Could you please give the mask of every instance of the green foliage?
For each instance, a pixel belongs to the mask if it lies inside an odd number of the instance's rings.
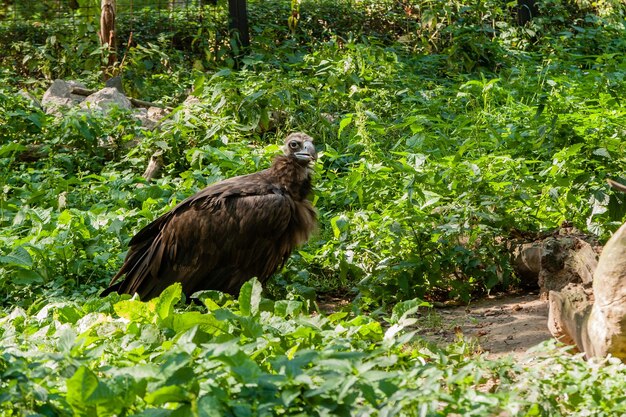
[[[608,192],[604,178],[623,175],[621,112],[624,73],[621,55],[612,53],[618,45],[604,33],[620,29],[613,13],[596,14],[597,19],[583,19],[591,10],[560,5],[560,15],[545,15],[532,22],[533,32],[514,32],[536,40],[533,46],[512,40],[513,23],[505,10],[481,3],[469,6],[433,2],[414,16],[409,10],[389,12],[380,23],[388,36],[396,19],[419,19],[421,31],[395,42],[387,36],[356,36],[357,25],[383,13],[374,6],[343,13],[330,13],[325,2],[302,2],[297,34],[279,34],[286,24],[266,19],[254,50],[242,59],[240,71],[224,68],[209,75],[183,70],[189,49],[172,50],[163,36],[129,48],[124,69],[127,84],[134,91],[173,100],[190,84],[197,103],[178,107],[153,131],[145,131],[131,115],[119,112],[105,116],[73,110],[60,119],[46,114],[10,89],[0,92],[1,165],[6,179],[3,188],[3,225],[1,257],[27,252],[33,260],[27,265],[5,262],[1,268],[11,275],[2,285],[8,297],[15,285],[26,283],[48,286],[60,283],[99,285],[115,270],[129,236],[161,212],[208,183],[267,167],[281,137],[291,130],[305,130],[315,137],[323,156],[317,168],[315,203],[320,214],[320,232],[292,261],[272,286],[275,296],[311,300],[311,291],[354,291],[363,307],[385,305],[412,298],[464,298],[515,282],[504,242],[511,232],[553,229],[566,220],[604,239],[622,217],[621,198]],[[136,189],[146,159],[156,149],[160,149],[167,164],[164,177],[155,184]],[[289,38],[302,42],[314,36],[311,6],[317,15],[329,17],[322,42],[296,48]],[[554,50],[552,36],[562,36],[567,27],[576,33],[573,43],[560,42]],[[424,47],[420,37],[432,38],[429,27],[449,34]],[[577,36],[593,38],[596,50],[580,50]],[[487,61],[462,46],[466,43],[494,55]],[[270,13],[270,4],[251,5],[251,16]],[[146,38],[154,29],[148,21],[143,28]],[[284,44],[265,43],[286,36]],[[509,25],[493,24],[493,15]],[[339,36],[340,27],[354,32]],[[127,145],[141,143],[127,152]],[[353,19],[350,23],[331,19]]]
[[[237,302],[228,298],[204,303],[205,307],[175,306],[181,295],[180,286],[171,287],[149,304],[116,295],[84,302],[43,300],[26,310],[15,308],[1,319],[0,408],[14,412],[65,415],[161,414],[166,415],[366,415],[373,412],[388,415],[488,415],[504,412],[519,415],[569,414],[591,409],[621,410],[619,389],[625,366],[615,361],[587,364],[575,357],[556,351],[529,364],[513,364],[507,359],[489,362],[469,355],[462,344],[451,345],[445,353],[427,346],[406,329],[420,303],[402,303],[394,310],[395,324],[387,330],[371,318],[338,313],[328,316],[309,316],[301,312],[277,313],[284,303],[260,299],[258,283],[250,281]]]
[[[250,2],[253,47],[239,60],[218,20],[225,17],[224,9],[199,9],[216,17],[208,27],[206,13],[195,20],[173,11],[166,22],[148,13],[144,21],[120,19],[120,40],[135,33],[123,65],[117,65],[129,94],[175,107],[155,130],[145,130],[130,113],[115,110],[105,115],[72,109],[60,118],[46,113],[17,89],[24,88],[40,97],[52,77],[74,77],[94,86],[100,85],[102,56],[89,16],[71,33],[53,25],[0,27],[0,44],[7,46],[0,60],[0,284],[0,410],[8,415],[499,415],[548,415],[620,412],[624,367],[612,361],[586,363],[551,346],[532,364],[518,364],[472,356],[469,345],[460,341],[441,351],[427,345],[409,330],[417,320],[411,315],[434,300],[464,300],[516,284],[505,244],[520,232],[550,231],[566,221],[605,240],[624,218],[624,198],[608,190],[606,177],[626,181],[623,121],[625,85],[623,4],[616,2],[539,1],[542,14],[524,27],[517,26],[511,3],[435,0],[422,3],[300,1],[298,25],[289,26],[290,3]],[[114,295],[102,299],[97,296],[121,264],[129,239],[143,226],[207,184],[267,167],[287,132],[303,129],[314,137],[319,151],[313,200],[320,217],[318,234],[296,252],[268,285],[271,300],[263,298],[258,281],[247,282],[237,299],[211,290],[196,294],[201,305],[180,305],[181,287],[175,285],[150,302]],[[316,292],[356,299],[347,309],[327,316],[315,312]],[[147,183],[141,176],[148,158],[158,149],[166,163],[159,178]],[[190,90],[194,99],[181,104]]]

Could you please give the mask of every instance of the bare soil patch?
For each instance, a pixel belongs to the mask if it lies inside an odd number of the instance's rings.
[[[428,340],[437,344],[447,344],[453,341],[461,335],[467,340],[476,341],[481,351],[486,352],[489,358],[495,358],[507,355],[511,355],[517,358],[526,357],[528,349],[542,342],[552,338],[547,326],[548,312],[548,302],[540,299],[538,293],[529,293],[518,295],[507,295],[490,297],[461,307],[447,307],[434,309],[422,314],[419,326],[423,330],[419,333]]]
[[[473,302],[465,306],[442,307],[419,311],[417,326],[419,336],[442,347],[455,341],[461,336],[466,340],[476,343],[477,351],[487,353],[488,358],[495,358],[510,355],[517,359],[526,358],[528,350],[544,341],[553,339],[548,327],[548,300],[542,300],[538,292],[520,294],[508,294],[492,296]],[[345,309],[351,303],[344,298],[328,296],[317,302],[319,310],[327,314]]]

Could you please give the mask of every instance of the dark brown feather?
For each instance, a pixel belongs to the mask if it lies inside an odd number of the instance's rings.
[[[315,228],[317,214],[307,197],[311,191],[311,170],[308,163],[317,157],[310,137],[302,133],[294,133],[285,140],[285,155],[277,157],[270,168],[252,174],[231,178],[212,185],[185,200],[138,232],[129,243],[130,248],[122,266],[103,295],[113,291],[120,293],[138,294],[143,301],[157,296],[168,286],[175,282],[180,282],[186,295],[205,289],[213,289],[235,294],[248,279],[256,277],[263,283],[285,262],[294,248],[306,241]],[[115,284],[123,276],[124,280]]]

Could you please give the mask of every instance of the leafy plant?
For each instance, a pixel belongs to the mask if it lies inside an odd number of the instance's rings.
[[[606,177],[626,181],[623,118],[624,111],[623,4],[539,1],[540,15],[524,26],[517,25],[508,3],[435,0],[424,2],[300,2],[298,26],[289,27],[290,5],[285,2],[249,2],[253,43],[235,71],[234,52],[219,19],[225,19],[225,8],[201,8],[191,21],[182,11],[147,15],[145,21],[120,19],[121,40],[132,30],[134,37],[121,69],[127,91],[142,98],[162,101],[175,109],[152,131],[145,130],[129,112],[113,111],[106,116],[69,109],[60,118],[45,113],[20,88],[40,97],[52,77],[76,77],[95,87],[100,84],[100,54],[90,16],[80,20],[76,35],[49,23],[41,26],[0,24],[0,37],[6,51],[0,62],[0,226],[0,408],[4,414],[73,415],[549,415],[621,412],[624,365],[613,360],[585,362],[550,343],[540,348],[533,362],[491,361],[475,354],[472,343],[460,340],[442,349],[427,344],[415,332],[415,312],[438,300],[466,300],[516,284],[505,243],[514,235],[556,229],[564,220],[605,240],[624,220],[623,197],[607,189]],[[129,240],[143,226],[207,184],[268,167],[286,133],[303,129],[314,137],[319,151],[313,200],[319,214],[319,232],[289,260],[263,293],[255,279],[245,285],[238,299],[212,291],[198,293],[196,304],[181,304],[181,288],[174,285],[150,303],[124,296],[97,297],[121,263]],[[354,303],[327,316],[315,310],[319,295],[340,296]],[[142,178],[147,159],[158,149],[165,163],[160,177],[149,182]]]

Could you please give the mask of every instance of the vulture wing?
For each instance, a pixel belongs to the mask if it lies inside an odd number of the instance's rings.
[[[130,242],[130,248],[123,266],[112,282],[126,274],[125,280],[109,289],[132,294],[137,292],[142,300],[153,298],[174,282],[183,282],[184,293],[188,296],[200,289],[210,288],[236,294],[244,282],[254,275],[264,282],[286,259],[295,245],[292,239],[282,239],[296,219],[296,204],[291,197],[277,186],[265,180],[262,172],[254,174],[229,179],[209,187],[184,201],[140,231]]]

